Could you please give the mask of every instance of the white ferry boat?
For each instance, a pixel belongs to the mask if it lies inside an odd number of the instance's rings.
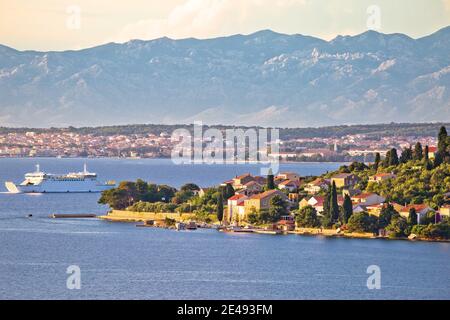
[[[25,180],[19,184],[7,181],[5,185],[8,191],[12,193],[88,193],[101,192],[115,187],[116,183],[112,181],[105,183],[101,183],[97,181],[97,174],[88,172],[85,163],[83,172],[74,173],[70,173],[62,175],[46,173],[41,171],[39,165],[36,166],[36,172],[25,174]]]

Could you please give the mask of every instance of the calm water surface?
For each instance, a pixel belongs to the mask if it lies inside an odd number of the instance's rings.
[[[0,284],[0,299],[237,299],[450,299],[450,244],[397,241],[330,239],[317,237],[246,235],[225,234],[210,230],[184,232],[147,228],[137,228],[132,224],[112,223],[90,219],[74,219],[62,220],[46,218],[51,213],[105,213],[108,208],[97,204],[98,194],[22,195],[7,195],[3,186],[5,180],[21,181],[25,172],[33,171],[37,159],[0,159]],[[212,186],[243,172],[260,173],[257,165],[216,166],[202,165],[174,166],[169,160],[138,160],[88,159],[89,170],[99,173],[100,179],[132,180],[139,177],[150,181],[178,186],[186,182],[193,182],[203,186]],[[81,170],[84,159],[38,159],[43,170],[57,173]],[[338,168],[338,164],[290,164],[282,165],[282,170],[296,171],[304,175],[321,173]],[[78,265],[81,269],[82,290],[67,290],[66,285],[66,268],[71,265]],[[368,290],[366,268],[371,265],[378,265],[381,269],[381,290]],[[34,218],[25,218],[31,212]]]

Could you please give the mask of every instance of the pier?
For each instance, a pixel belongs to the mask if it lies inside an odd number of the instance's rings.
[[[53,218],[95,218],[98,217],[94,214],[52,214],[48,217]]]

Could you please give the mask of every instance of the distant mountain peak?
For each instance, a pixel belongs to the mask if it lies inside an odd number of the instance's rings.
[[[264,29],[257,31],[250,34],[248,35],[251,36],[269,36],[286,35],[284,34],[278,33],[270,29]]]
[[[353,36],[339,36],[330,41],[298,34],[288,35],[268,30],[262,30],[246,35],[236,35],[203,40],[192,38],[176,40],[167,37],[151,40],[131,40],[122,44],[110,43],[88,49],[58,52],[18,51],[0,44],[0,126],[27,126],[98,125],[125,123],[181,123],[199,118],[211,123],[235,123],[251,125],[261,124],[286,127],[356,123],[437,121],[450,118],[450,55],[450,26],[421,39],[415,40],[403,34],[388,34],[372,31]]]

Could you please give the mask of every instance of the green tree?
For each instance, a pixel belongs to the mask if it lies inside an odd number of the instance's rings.
[[[334,181],[333,180],[330,196],[330,210],[329,214],[331,221],[333,224],[336,223],[339,219],[339,207],[338,203],[336,185]]]
[[[430,239],[450,239],[450,225],[447,223],[437,223],[439,224],[417,225],[412,228],[411,234],[412,233],[417,235],[421,238]]]
[[[424,151],[424,157],[423,157],[426,163],[427,162],[429,161],[429,149],[428,145],[426,145]]]
[[[418,217],[415,208],[411,208],[409,211],[408,222],[411,226],[417,225],[418,219]]]
[[[401,163],[405,163],[413,159],[413,152],[411,147],[407,148],[404,148],[400,157],[400,161]]]
[[[180,189],[180,191],[190,191],[194,192],[195,191],[199,191],[200,189],[200,188],[197,184],[191,183],[186,183],[188,184],[184,184]]]
[[[371,216],[366,212],[361,212],[357,213],[354,213],[350,218],[347,225],[349,231],[352,232],[376,232],[377,227],[376,218],[372,216]]]
[[[268,222],[275,222],[279,221],[282,216],[284,216],[288,214],[287,205],[286,203],[281,196],[277,195],[270,200],[267,223]]]
[[[323,205],[323,213],[324,215],[328,215],[330,211],[330,205],[331,191],[331,187],[328,187],[325,193]]]
[[[166,202],[170,202],[172,198],[175,194],[177,191],[176,189],[167,185],[159,185],[158,188],[158,195],[161,201]]]
[[[324,198],[323,203],[323,211],[322,224],[325,228],[329,228],[333,226],[333,222],[330,215],[330,210],[331,206],[330,202],[331,196],[331,186],[327,188]]]
[[[175,204],[180,204],[188,202],[188,201],[194,197],[194,192],[188,189],[183,189],[185,190],[181,190],[175,193],[176,194],[172,197],[171,202]]]
[[[398,213],[391,204],[387,204],[387,205],[383,207],[381,211],[379,216],[378,223],[379,228],[383,229],[387,227],[391,222],[392,217],[396,215],[398,215]]]
[[[269,172],[267,176],[267,188],[268,190],[272,190],[275,189],[274,176],[271,169],[269,169]]]
[[[136,196],[136,200],[139,201],[147,201],[146,197],[148,192],[148,183],[147,183],[141,179],[137,179],[136,184],[135,182]]]
[[[317,213],[316,209],[310,206],[307,206],[299,210],[295,217],[297,225],[300,227],[311,228],[315,228],[320,226],[320,221],[317,215]]]
[[[450,140],[446,130],[445,126],[442,126],[438,134],[438,152],[435,154],[434,165],[435,168],[442,164],[444,162],[450,162],[450,155],[449,150],[450,144]]]
[[[362,172],[370,168],[364,163],[362,162],[352,162],[348,167],[348,168],[350,171],[351,172]]]
[[[399,164],[399,160],[397,152],[398,151],[394,148],[392,148],[389,153],[389,163],[388,161],[389,166],[397,166]]]
[[[423,150],[422,146],[420,142],[417,142],[415,145],[413,155],[413,159],[415,160],[419,160],[419,161],[423,159]]]
[[[433,166],[429,158],[429,149],[428,145],[425,146],[424,155],[424,166],[426,170],[431,170]]]
[[[404,237],[408,235],[408,224],[405,218],[404,218],[399,215],[394,215],[391,220],[390,224],[386,227],[386,230],[390,233],[390,237]]]
[[[252,211],[247,215],[247,221],[251,224],[258,224],[260,222],[260,218],[256,210]]]
[[[391,154],[391,150],[388,150],[386,153],[386,155],[384,159],[383,164],[384,167],[388,167],[390,164]]]
[[[433,167],[436,168],[440,166],[443,162],[444,161],[443,156],[441,152],[437,152],[435,155],[435,157],[433,163]]]
[[[226,200],[232,197],[233,195],[234,197],[235,191],[233,187],[230,183],[227,183],[225,187],[224,193],[224,197]]]
[[[381,156],[379,152],[377,152],[375,156],[374,167],[375,170],[377,171],[379,167],[381,160]]]
[[[343,208],[342,213],[343,213],[342,222],[343,224],[347,224],[350,217],[352,216],[353,212],[353,205],[350,197],[347,193],[344,198]]]
[[[442,126],[438,134],[438,153],[440,153],[443,159],[444,158],[447,156],[447,150],[448,144],[447,146],[448,140],[448,135],[445,126]]]
[[[136,183],[129,181],[123,181],[119,183],[118,189],[121,190],[125,191],[125,195],[126,199],[130,206],[133,202],[134,202],[139,200],[136,188]]]
[[[223,197],[221,193],[220,192],[217,201],[217,218],[220,223],[223,221],[223,214],[224,210],[223,201]]]
[[[98,201],[99,204],[103,204],[108,205],[113,209],[118,210],[122,210],[126,208],[131,205],[128,198],[126,190],[121,189],[117,188],[113,188],[113,189],[106,190],[102,192],[100,199]]]

